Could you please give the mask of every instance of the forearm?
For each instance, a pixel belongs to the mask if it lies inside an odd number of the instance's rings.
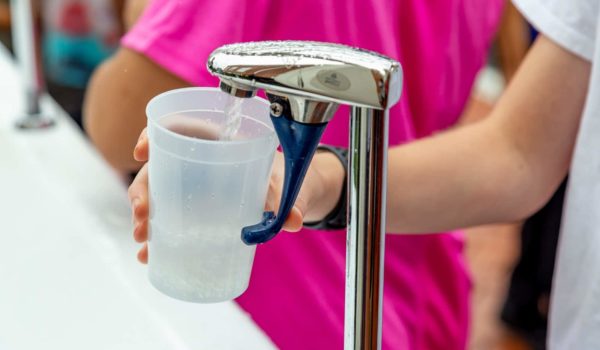
[[[544,204],[564,177],[568,169],[587,90],[590,68],[590,63],[565,51],[543,37],[535,46],[490,116],[484,121],[405,146],[390,149],[389,165],[387,229],[392,232],[434,232],[488,223],[518,220],[531,214]]]
[[[387,231],[410,233],[436,232],[488,223],[513,221],[526,216],[542,204],[550,193],[555,181],[549,179],[535,178],[535,171],[510,144],[506,142],[492,123],[480,122],[424,140],[390,150],[387,211]],[[562,174],[566,171],[566,167],[555,171]]]

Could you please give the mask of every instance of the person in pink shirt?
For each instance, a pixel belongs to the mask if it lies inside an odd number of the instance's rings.
[[[504,0],[437,0],[431,1],[409,0],[345,0],[243,1],[153,0],[123,40],[120,51],[97,71],[90,85],[85,108],[86,128],[91,138],[109,162],[121,171],[136,171],[141,165],[130,156],[138,135],[145,125],[144,107],[149,99],[162,91],[183,86],[217,86],[218,80],[210,75],[205,68],[208,55],[216,48],[227,43],[266,40],[309,40],[339,43],[375,51],[396,59],[402,64],[405,77],[402,99],[390,113],[390,146],[405,143],[450,127],[457,121],[469,96],[475,75],[482,66],[499,20]],[[343,348],[345,253],[345,231],[320,231],[305,229],[298,233],[283,233],[268,243],[258,247],[249,288],[237,301],[279,348],[286,349],[339,349]],[[440,235],[387,235],[386,240],[382,349],[449,350],[465,349],[469,322],[469,297],[470,283],[463,256],[463,242],[459,232]],[[146,239],[148,206],[144,170],[130,191],[134,208],[135,238],[141,241]],[[321,141],[326,144],[347,147],[348,137],[347,110],[342,109],[329,124]],[[143,262],[148,258],[145,246],[139,256]]]

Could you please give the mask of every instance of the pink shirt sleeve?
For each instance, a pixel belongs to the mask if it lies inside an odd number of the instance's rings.
[[[254,14],[247,16],[246,7],[230,0],[212,1],[180,0],[152,0],[136,24],[122,39],[122,45],[135,51],[142,53],[156,63],[170,72],[195,85],[206,85],[215,86],[217,80],[209,75],[205,68],[208,55],[216,48],[222,45],[236,41],[249,40],[257,36],[256,26],[249,26],[245,18],[251,18],[253,22],[262,20],[261,16],[256,14],[264,13],[260,7],[260,1],[253,2],[252,6]]]

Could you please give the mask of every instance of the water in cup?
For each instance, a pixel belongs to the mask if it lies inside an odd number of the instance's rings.
[[[183,300],[193,301],[212,302],[227,300],[242,293],[247,287],[255,249],[248,246],[231,247],[230,242],[239,238],[239,227],[244,224],[241,220],[227,224],[221,224],[213,226],[191,227],[185,232],[174,232],[155,225],[152,230],[153,238],[151,253],[151,259],[161,261],[160,265],[155,267],[151,271],[150,278],[154,284],[164,286],[160,289],[167,294]]]

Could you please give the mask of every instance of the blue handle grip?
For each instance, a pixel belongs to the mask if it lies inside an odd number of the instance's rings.
[[[294,121],[284,114],[278,117],[271,115],[272,121],[283,151],[285,162],[285,176],[279,210],[276,216],[273,212],[265,212],[260,223],[242,229],[242,241],[249,245],[267,242],[275,236],[281,229],[295,202],[304,178],[327,123],[313,124],[306,124]]]

